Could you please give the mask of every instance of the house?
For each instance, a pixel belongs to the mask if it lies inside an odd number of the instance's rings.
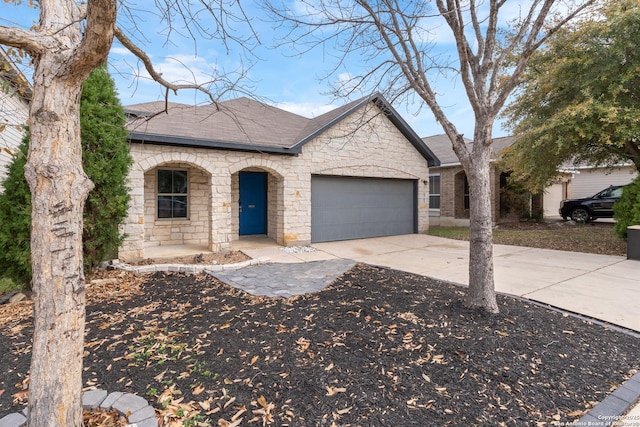
[[[24,76],[1,46],[0,48],[0,183],[6,177],[8,165],[21,142],[24,136],[24,127],[28,121],[29,109],[29,101],[31,97],[31,87]],[[4,191],[1,184],[0,191]]]
[[[442,134],[423,138],[423,142],[427,145],[440,161],[440,166],[430,168],[429,182],[430,194],[429,213],[431,225],[440,226],[469,226],[469,187],[464,170],[452,147],[450,140],[446,135]],[[495,165],[500,156],[500,152],[514,142],[513,137],[494,138],[492,146],[491,167],[492,211],[493,222],[496,223],[503,219],[505,214],[505,204],[501,204],[501,189],[505,187],[508,174],[502,171]],[[466,143],[471,150],[472,140],[466,139]]]
[[[129,117],[130,147],[134,161],[129,177],[132,198],[124,229],[127,236],[119,252],[121,260],[144,259],[146,248],[162,245],[195,245],[210,251],[230,250],[232,242],[246,235],[265,235],[285,246],[306,245],[317,242],[411,233],[426,233],[429,222],[429,167],[439,164],[437,158],[383,97],[375,93],[312,119],[306,118],[248,98],[240,98],[211,105],[197,106],[169,103],[166,113],[159,113],[165,106],[164,102],[133,105],[125,109]]]
[[[587,165],[577,166],[567,169],[566,173],[571,173],[570,184],[567,192],[568,198],[580,198],[593,196],[595,193],[612,185],[625,185],[630,183],[638,176],[638,171],[630,161],[623,164],[619,164],[613,167],[595,167]]]
[[[436,135],[422,139],[441,162],[439,166],[430,168],[430,224],[437,226],[469,226],[469,189],[463,169],[446,135]],[[528,212],[542,211],[543,218],[560,218],[559,211],[560,203],[563,199],[589,197],[611,185],[627,185],[638,175],[631,162],[611,168],[586,165],[580,166],[565,166],[559,171],[556,182],[546,188],[541,196],[532,196],[521,199],[528,204],[525,208]],[[492,205],[493,222],[518,219],[511,211],[513,200],[506,191],[508,172],[499,169],[496,162],[500,159],[500,153],[515,142],[515,138],[511,136],[494,139],[492,146],[491,169]],[[468,145],[472,144],[472,140],[465,140]]]

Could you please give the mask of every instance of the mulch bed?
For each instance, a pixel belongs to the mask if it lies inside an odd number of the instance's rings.
[[[451,284],[403,272],[359,264],[320,293],[285,299],[254,297],[209,277],[159,273],[145,277],[119,273],[120,284],[89,288],[84,382],[86,387],[138,393],[151,401],[166,425],[261,426],[442,426],[446,425],[541,426],[575,421],[639,368],[640,339],[508,297],[499,297],[500,314],[494,316],[468,310],[463,305],[463,289]],[[31,319],[18,311],[0,328],[0,416],[22,409],[30,354]]]

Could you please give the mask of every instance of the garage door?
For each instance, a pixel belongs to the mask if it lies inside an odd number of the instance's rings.
[[[343,177],[331,176],[313,176],[311,183],[311,220],[312,242],[321,242],[414,233],[416,229],[415,181],[411,180]]]

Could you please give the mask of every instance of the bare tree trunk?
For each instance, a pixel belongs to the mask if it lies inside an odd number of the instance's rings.
[[[82,426],[81,394],[82,390],[82,364],[85,316],[85,288],[82,251],[82,212],[86,198],[93,185],[82,169],[82,157],[79,121],[79,101],[82,83],[51,76],[50,70],[56,67],[55,58],[43,56],[38,62],[34,75],[34,86],[30,117],[30,146],[25,172],[32,193],[32,217],[31,248],[34,298],[34,331],[29,390],[29,426]]]
[[[473,159],[467,167],[468,182],[470,187],[470,247],[469,270],[469,290],[467,296],[466,303],[469,307],[480,309],[492,313],[498,313],[494,281],[492,227],[493,223],[492,216],[492,198],[490,165],[491,149],[491,129],[487,131],[476,132],[474,141],[473,154]]]

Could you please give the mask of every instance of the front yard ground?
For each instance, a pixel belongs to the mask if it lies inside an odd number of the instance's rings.
[[[576,420],[639,369],[640,339],[522,301],[499,295],[500,315],[488,315],[467,310],[462,304],[464,290],[455,285],[399,271],[359,264],[320,293],[285,299],[254,297],[205,275],[193,276],[176,274],[134,275],[117,271],[101,272],[99,277],[117,277],[117,285],[91,285],[88,294],[84,387],[137,393],[152,402],[165,425],[260,426],[549,426]],[[24,408],[31,346],[32,322],[29,302],[0,306],[0,417]]]
[[[495,244],[513,245],[530,247],[607,255],[626,256],[626,241],[619,238],[613,233],[613,223],[601,221],[579,224],[571,222],[556,221],[547,223],[521,222],[499,224],[493,231],[493,240]],[[469,240],[469,227],[430,227],[429,234],[437,236],[461,240]]]

